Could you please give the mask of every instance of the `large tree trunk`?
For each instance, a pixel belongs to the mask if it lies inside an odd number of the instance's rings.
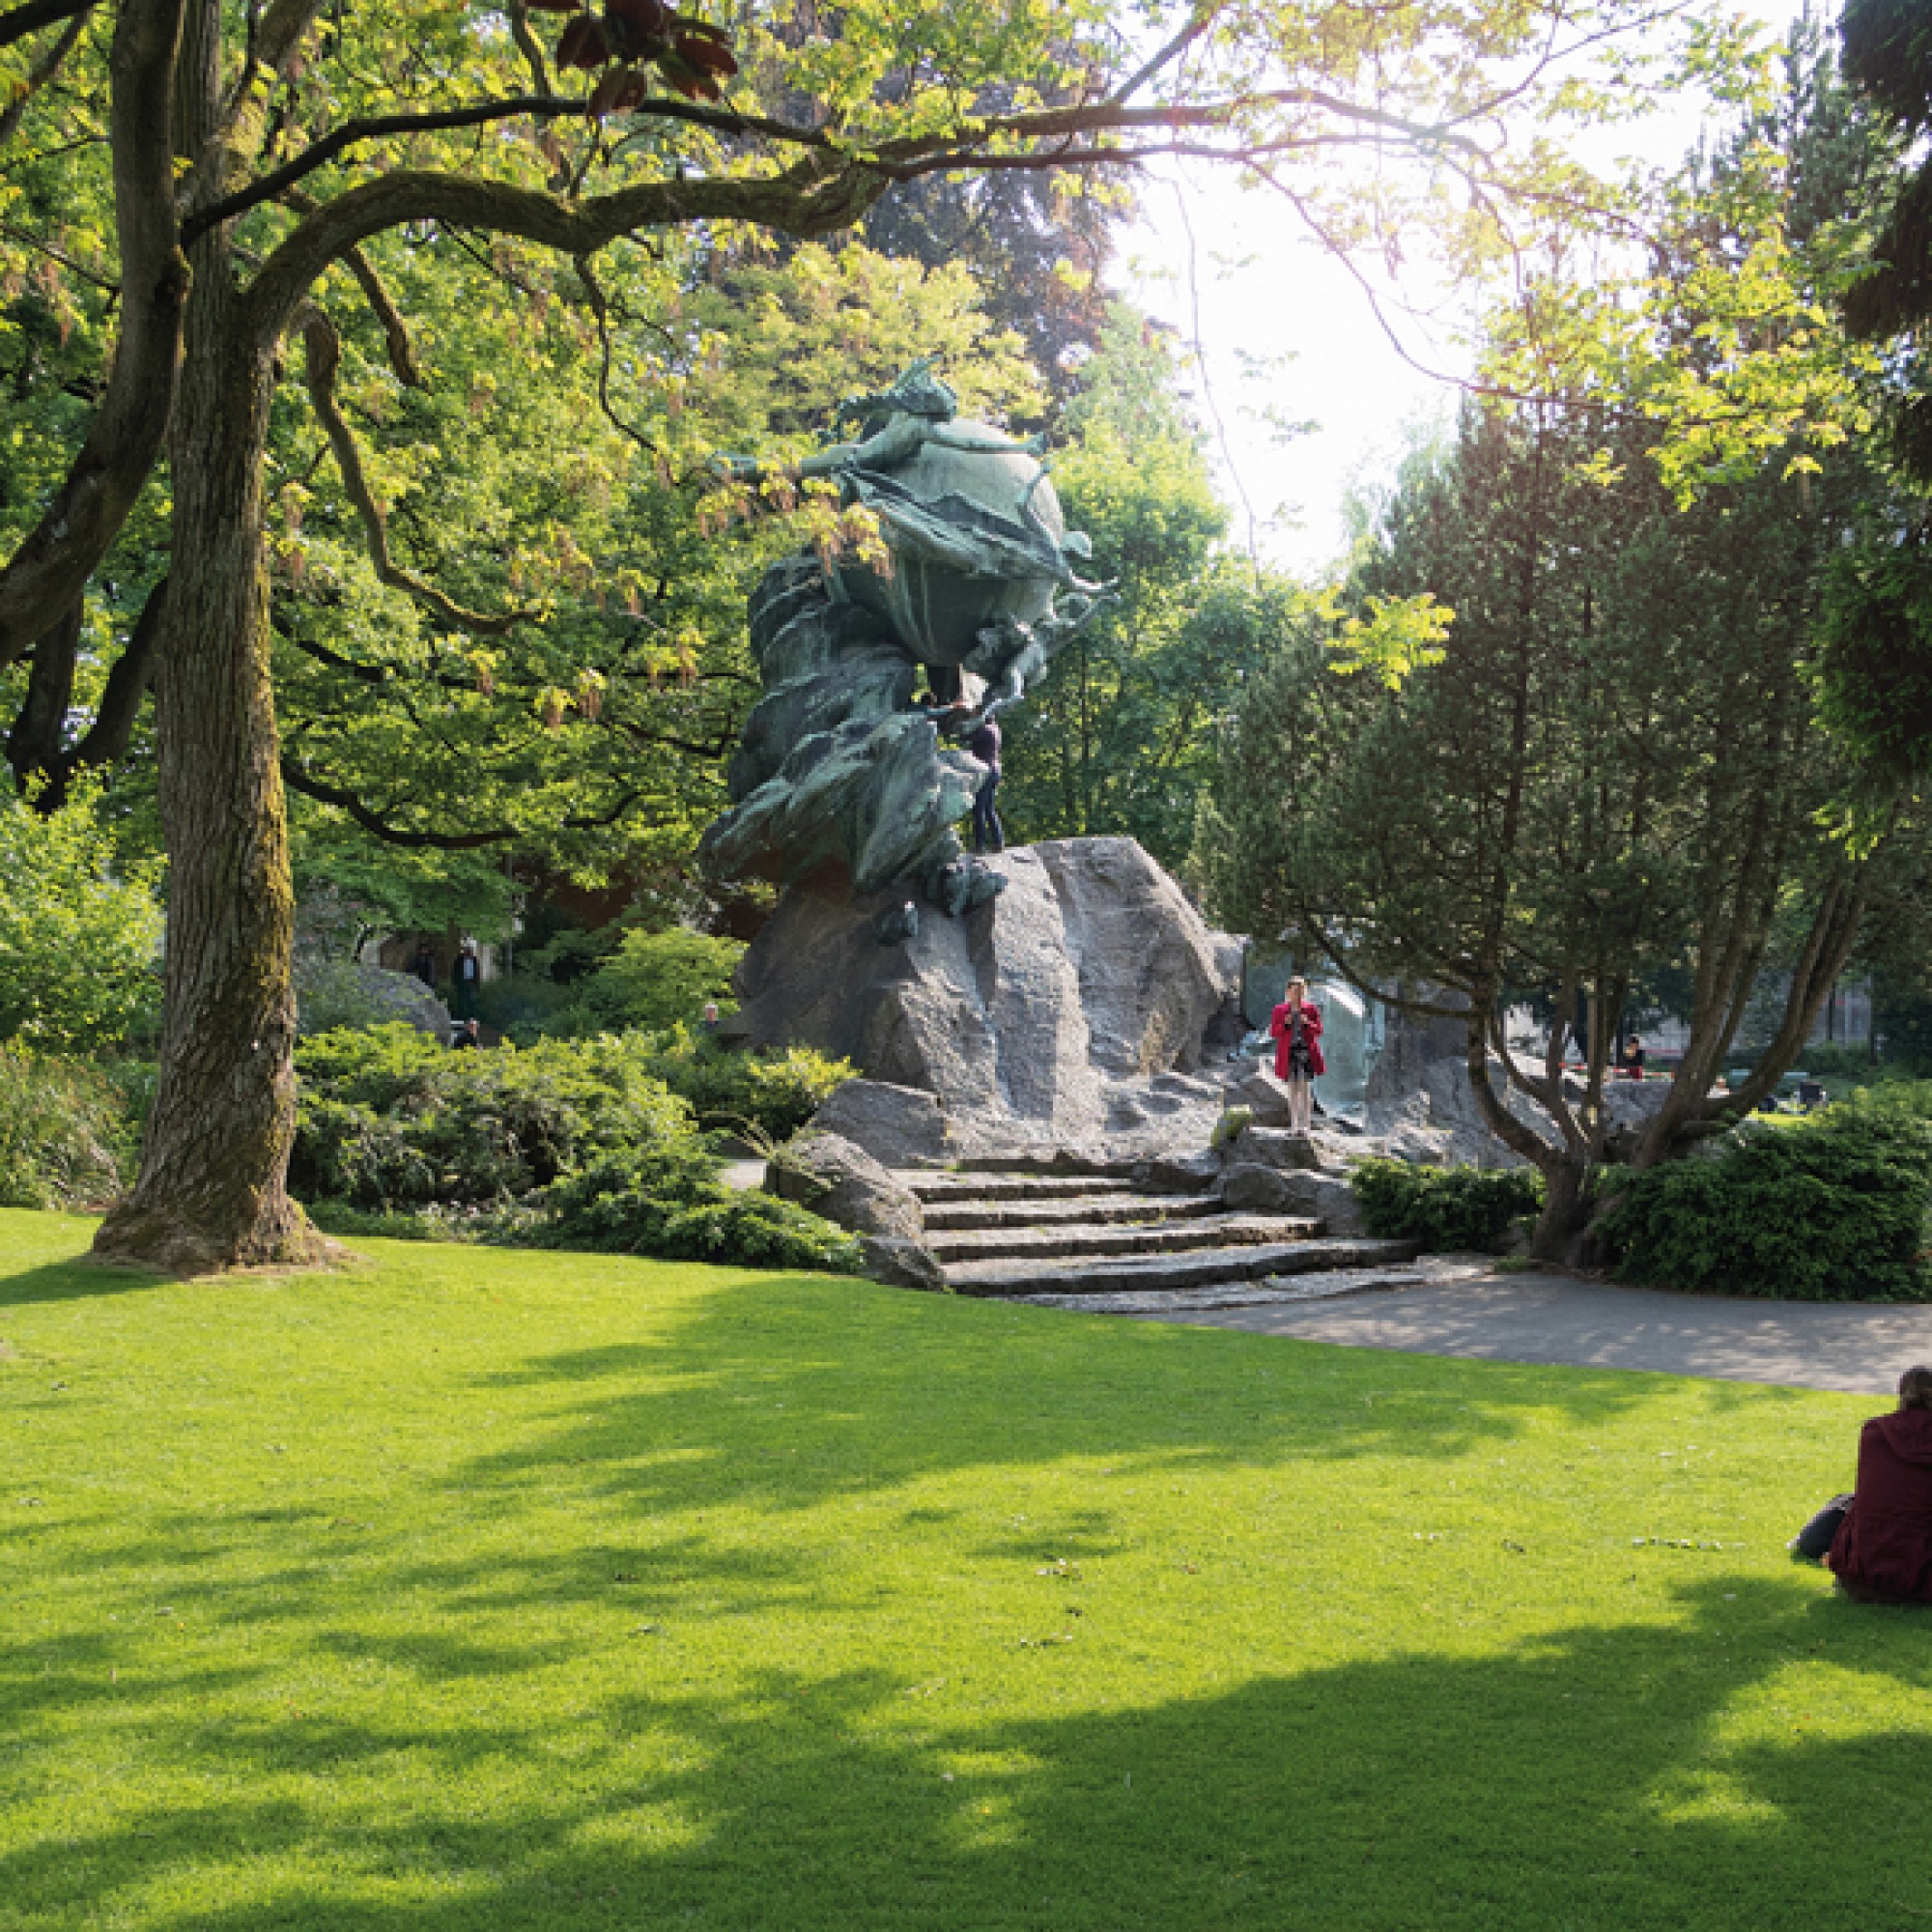
[[[158,1090],[136,1186],[100,1229],[97,1251],[183,1272],[311,1260],[322,1246],[285,1188],[293,1134],[295,1006],[291,982],[293,908],[286,818],[271,695],[261,496],[272,366],[237,306],[220,249],[197,260],[185,366],[172,436],[173,558],[156,690],[160,810],[169,857],[165,1013]]]

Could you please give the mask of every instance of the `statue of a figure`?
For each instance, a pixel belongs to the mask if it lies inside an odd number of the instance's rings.
[[[730,782],[735,807],[707,833],[701,856],[715,873],[792,879],[834,858],[844,860],[862,895],[901,875],[918,880],[930,901],[952,912],[983,901],[1002,882],[961,857],[951,824],[970,804],[980,768],[962,753],[942,749],[928,713],[907,709],[916,682],[945,704],[970,707],[952,734],[963,738],[987,717],[1016,702],[1068,639],[1112,598],[1112,588],[1078,574],[1093,553],[1085,534],[1067,531],[1037,438],[1022,440],[957,416],[957,396],[923,357],[885,391],[846,398],[833,414],[834,441],[788,473],[837,480],[845,505],[862,505],[877,517],[888,557],[883,568],[844,558],[818,574],[822,609],[812,610],[801,559],[777,567],[753,600],[753,635],[768,694],[750,721]],[[721,458],[719,473],[743,483],[762,482],[770,469],[751,459]]]

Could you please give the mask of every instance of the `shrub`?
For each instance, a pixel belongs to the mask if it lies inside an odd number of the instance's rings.
[[[534,1238],[540,1242],[682,1259],[856,1272],[861,1260],[858,1241],[831,1224],[792,1204],[759,1192],[737,1192],[724,1187],[708,1161],[687,1162],[673,1150],[654,1150],[644,1154],[611,1154],[560,1183],[546,1198],[546,1219]]]
[[[138,1143],[136,1107],[112,1078],[83,1064],[0,1046],[0,1206],[43,1208],[98,1205],[117,1193],[129,1178]]]
[[[302,1080],[292,1184],[302,1196],[333,1197],[367,1209],[439,1203],[471,1205],[529,1195],[606,1151],[690,1139],[694,1129],[689,1108],[647,1070],[636,1044],[611,1037],[586,1041],[543,1041],[528,1049],[456,1053],[411,1028],[393,1026],[322,1036],[298,1048],[297,1065]]]
[[[831,1059],[807,1047],[750,1053],[722,1047],[707,1036],[680,1027],[658,1037],[647,1061],[652,1072],[691,1105],[701,1126],[739,1132],[748,1126],[778,1142],[788,1138],[804,1125],[838,1087],[857,1073],[849,1062]]]
[[[658,932],[628,932],[616,952],[582,982],[582,1001],[604,1024],[624,1028],[663,1029],[696,1021],[708,1001],[728,1005],[733,972],[746,949],[742,942],[675,927]]]
[[[820,1218],[763,1195],[735,1194],[723,1185],[688,1103],[657,1077],[661,1042],[644,1034],[541,1042],[528,1050],[452,1052],[405,1026],[322,1036],[297,1052],[302,1083],[292,1183],[328,1232],[526,1242],[768,1265],[838,1268],[857,1265],[857,1244]]]
[[[1743,1126],[1725,1139],[1714,1157],[1680,1161],[1631,1176],[1621,1183],[1597,1231],[1629,1278],[1688,1292],[1807,1300],[1920,1300],[1932,1298],[1932,1274],[1926,1251],[1932,1202],[1932,1124],[1876,1103],[1841,1106],[1788,1128]]]
[[[117,879],[112,838],[82,797],[45,819],[10,792],[0,794],[0,1039],[12,1037],[40,1052],[105,1051],[152,1035],[158,1013],[160,985],[156,964],[163,922],[156,895],[157,866],[135,867]]]
[[[1368,1232],[1378,1237],[1414,1239],[1430,1250],[1490,1249],[1498,1244],[1514,1219],[1540,1210],[1544,1189],[1535,1169],[1431,1168],[1390,1160],[1369,1160],[1356,1165],[1350,1178]]]

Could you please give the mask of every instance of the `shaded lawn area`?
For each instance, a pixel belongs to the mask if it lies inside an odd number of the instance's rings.
[[[1932,1614],[1848,1605],[1781,1550],[1796,1522],[1848,1478],[1865,1399],[1634,1375],[1438,1360],[909,1294],[866,1284],[577,1256],[377,1243],[350,1273],[180,1286],[85,1265],[86,1222],[11,1211],[0,1226],[0,1926],[449,1931],[532,1927],[993,1928],[1728,1928],[1932,1923]]]

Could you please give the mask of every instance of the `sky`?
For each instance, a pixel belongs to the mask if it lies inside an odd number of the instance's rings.
[[[1342,506],[1351,486],[1386,476],[1413,433],[1453,418],[1457,391],[1414,367],[1392,345],[1348,270],[1296,232],[1288,214],[1260,193],[1244,192],[1225,170],[1172,168],[1149,185],[1115,270],[1118,288],[1179,333],[1188,364],[1188,388],[1209,440],[1223,493],[1235,511],[1234,540],[1293,570],[1318,573],[1340,556],[1346,544]],[[1614,129],[1600,163],[1619,157],[1637,144],[1650,156],[1692,148],[1700,128],[1699,104],[1664,101],[1647,121]],[[1404,344],[1416,358],[1451,375],[1466,373],[1467,362],[1445,328],[1410,324],[1404,327]],[[1780,34],[1796,10],[1796,0],[1731,0],[1736,9]],[[1425,264],[1406,282],[1418,307],[1430,300]],[[1306,422],[1314,428],[1285,437],[1279,425]]]

